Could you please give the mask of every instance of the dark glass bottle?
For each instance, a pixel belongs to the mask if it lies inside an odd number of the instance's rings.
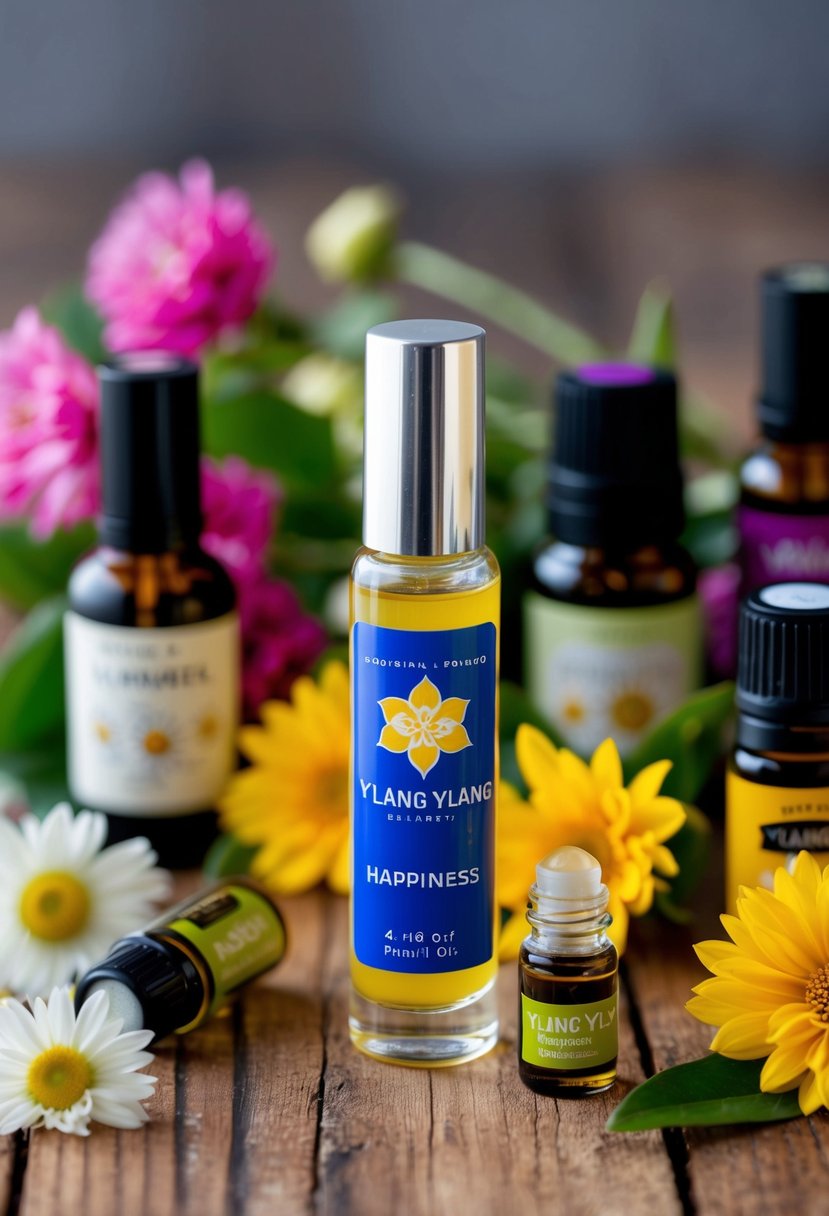
[[[564,373],[557,380],[555,437],[549,477],[548,509],[552,539],[545,541],[535,556],[530,590],[525,599],[524,667],[529,693],[568,745],[585,755],[610,734],[624,754],[629,753],[653,727],[679,705],[700,683],[702,642],[694,560],[678,540],[684,526],[683,481],[678,455],[676,385],[672,375],[626,364],[606,364]]]
[[[606,931],[612,921],[607,912],[608,891],[601,881],[601,866],[588,852],[576,847],[565,845],[538,865],[527,914],[532,933],[521,945],[519,957],[519,1029],[518,1046],[519,1076],[533,1091],[552,1096],[589,1096],[607,1090],[615,1080],[618,1049],[617,1003],[618,985],[618,954]]]
[[[727,775],[726,822],[726,909],[734,913],[739,886],[771,885],[775,868],[789,863],[802,848],[814,853],[822,867],[829,863],[829,616],[829,588],[803,582],[770,585],[752,592],[743,604],[740,617],[736,740]]]
[[[761,382],[757,411],[762,440],[742,465],[739,519],[741,569],[744,593],[768,583],[794,580],[829,582],[829,372],[826,356],[826,335],[829,330],[829,264],[797,264],[766,272],[761,283],[762,307]]]
[[[161,354],[127,356],[100,369],[101,400],[102,508],[98,549],[81,561],[71,576],[65,630],[69,783],[74,803],[108,814],[111,840],[147,835],[165,864],[179,867],[198,864],[216,831],[215,803],[233,767],[239,693],[239,641],[234,585],[220,564],[200,548],[198,372],[195,365]]]

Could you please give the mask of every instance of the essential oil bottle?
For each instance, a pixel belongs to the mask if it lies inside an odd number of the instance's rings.
[[[363,548],[354,560],[351,585],[352,771],[351,1038],[357,1047],[378,1059],[418,1066],[455,1064],[484,1054],[497,1040],[494,872],[494,830],[497,781],[497,700],[500,579],[497,563],[484,544],[484,331],[474,325],[438,320],[411,320],[380,325],[367,333]]]
[[[548,504],[551,539],[544,542],[534,558],[532,583],[524,603],[524,663],[526,684],[532,698],[568,746],[587,755],[609,735],[614,738],[622,755],[628,754],[700,684],[702,661],[702,635],[694,560],[678,540],[684,526],[683,481],[678,452],[676,382],[671,374],[629,364],[596,364],[561,374],[557,380],[554,443],[549,473]]]
[[[734,913],[740,885],[771,887],[775,868],[787,864],[803,849],[814,853],[821,866],[829,865],[829,587],[807,582],[794,582],[766,586],[750,593],[740,609],[736,741],[727,776],[726,803],[726,909]]]
[[[230,877],[191,896],[141,930],[114,943],[106,959],[91,968],[77,984],[75,1003],[78,1011],[94,992],[101,990],[108,994],[111,1015],[123,1019],[123,1031],[151,1029],[156,1041],[172,1033],[182,1034],[201,1025],[241,988],[282,961],[286,948],[286,930],[279,911],[266,891],[246,877]]]
[[[234,588],[224,569],[199,544],[202,522],[200,503],[198,373],[195,365],[161,353],[128,355],[100,369],[101,406],[102,512],[99,525],[99,547],[78,565],[71,576],[65,630],[69,787],[75,803],[108,814],[111,840],[147,835],[167,865],[198,865],[215,831],[214,806],[234,765],[239,693],[239,637]]]
[[[535,884],[530,888],[528,916],[532,934],[522,943],[519,956],[519,1020],[518,1057],[521,1080],[536,1092],[556,1097],[587,1096],[606,1091],[615,1081],[618,1050],[618,954],[606,931],[612,921],[608,911],[608,890],[601,880],[601,865],[591,854],[575,846],[562,846],[537,865]]]
[[[829,364],[826,357],[826,336],[829,331],[829,265],[801,263],[770,271],[762,277],[761,387],[757,410],[762,439],[741,469],[741,502],[738,515],[743,589],[744,593],[771,582],[796,581],[829,582]]]

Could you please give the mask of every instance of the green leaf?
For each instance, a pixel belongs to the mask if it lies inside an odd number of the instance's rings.
[[[205,402],[203,409],[205,450],[217,458],[238,454],[255,466],[266,468],[278,474],[289,491],[295,488],[324,486],[335,478],[337,470],[330,419],[309,415],[275,393],[262,390],[227,400],[211,399]]]
[[[41,817],[57,803],[70,800],[66,775],[65,738],[62,730],[58,736],[42,741],[34,750],[0,753],[0,773],[8,781],[22,786],[28,804],[34,812]]]
[[[57,530],[46,540],[40,541],[33,537],[27,523],[0,525],[0,597],[18,609],[27,610],[46,597],[63,592],[72,569],[81,556],[93,547],[95,540],[94,526],[90,523],[79,525],[71,530]]]
[[[52,597],[36,606],[11,636],[0,654],[0,752],[30,749],[44,739],[56,736],[64,724],[64,702],[62,620],[65,604],[63,597]]]
[[[707,1057],[670,1068],[650,1078],[627,1095],[613,1113],[607,1123],[607,1130],[628,1132],[668,1127],[711,1126],[728,1124],[768,1122],[794,1118],[801,1114],[797,1099],[797,1089],[781,1094],[760,1093],[759,1079],[763,1060],[737,1061],[713,1053]]]
[[[663,282],[656,280],[646,286],[640,299],[629,344],[628,355],[630,360],[670,371],[676,366],[678,353],[674,307],[670,292]]]
[[[101,317],[86,298],[79,283],[73,283],[59,289],[44,302],[41,311],[45,320],[59,329],[70,346],[95,365],[107,357],[102,335],[103,325]]]
[[[209,877],[220,878],[249,873],[252,861],[258,848],[241,844],[234,835],[226,834],[218,837],[210,847],[204,860],[203,871]]]
[[[326,351],[341,358],[363,362],[366,331],[373,326],[393,320],[399,314],[394,297],[387,293],[374,290],[345,291],[333,306],[312,324],[312,337]]]
[[[712,766],[721,753],[723,729],[733,712],[733,685],[728,681],[701,690],[690,697],[669,717],[660,723],[625,762],[624,767],[628,779],[648,764],[664,759],[670,759],[673,765],[662,792],[685,803],[693,803],[711,772]]]

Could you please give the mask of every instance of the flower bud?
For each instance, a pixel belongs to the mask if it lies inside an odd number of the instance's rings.
[[[352,364],[324,353],[314,353],[304,358],[294,365],[282,380],[282,392],[295,405],[309,414],[324,416],[346,413],[353,414],[360,410],[362,399],[362,380],[359,370]]]
[[[384,185],[348,188],[316,218],[309,229],[306,238],[306,252],[322,278],[333,282],[370,279],[382,272],[395,239],[402,203],[396,192]]]

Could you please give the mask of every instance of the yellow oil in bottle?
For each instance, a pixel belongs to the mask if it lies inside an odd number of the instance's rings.
[[[352,584],[351,619],[395,630],[451,630],[492,622],[498,629],[500,622],[500,578],[496,573],[486,584],[473,590],[433,595],[391,593]],[[352,939],[350,951],[351,977],[354,988],[368,1000],[386,1006],[414,1009],[438,1009],[454,1006],[469,999],[493,982],[497,969],[495,938],[496,926],[493,922],[493,948],[491,958],[484,964],[459,971],[430,974],[405,973],[366,966],[356,958]]]

